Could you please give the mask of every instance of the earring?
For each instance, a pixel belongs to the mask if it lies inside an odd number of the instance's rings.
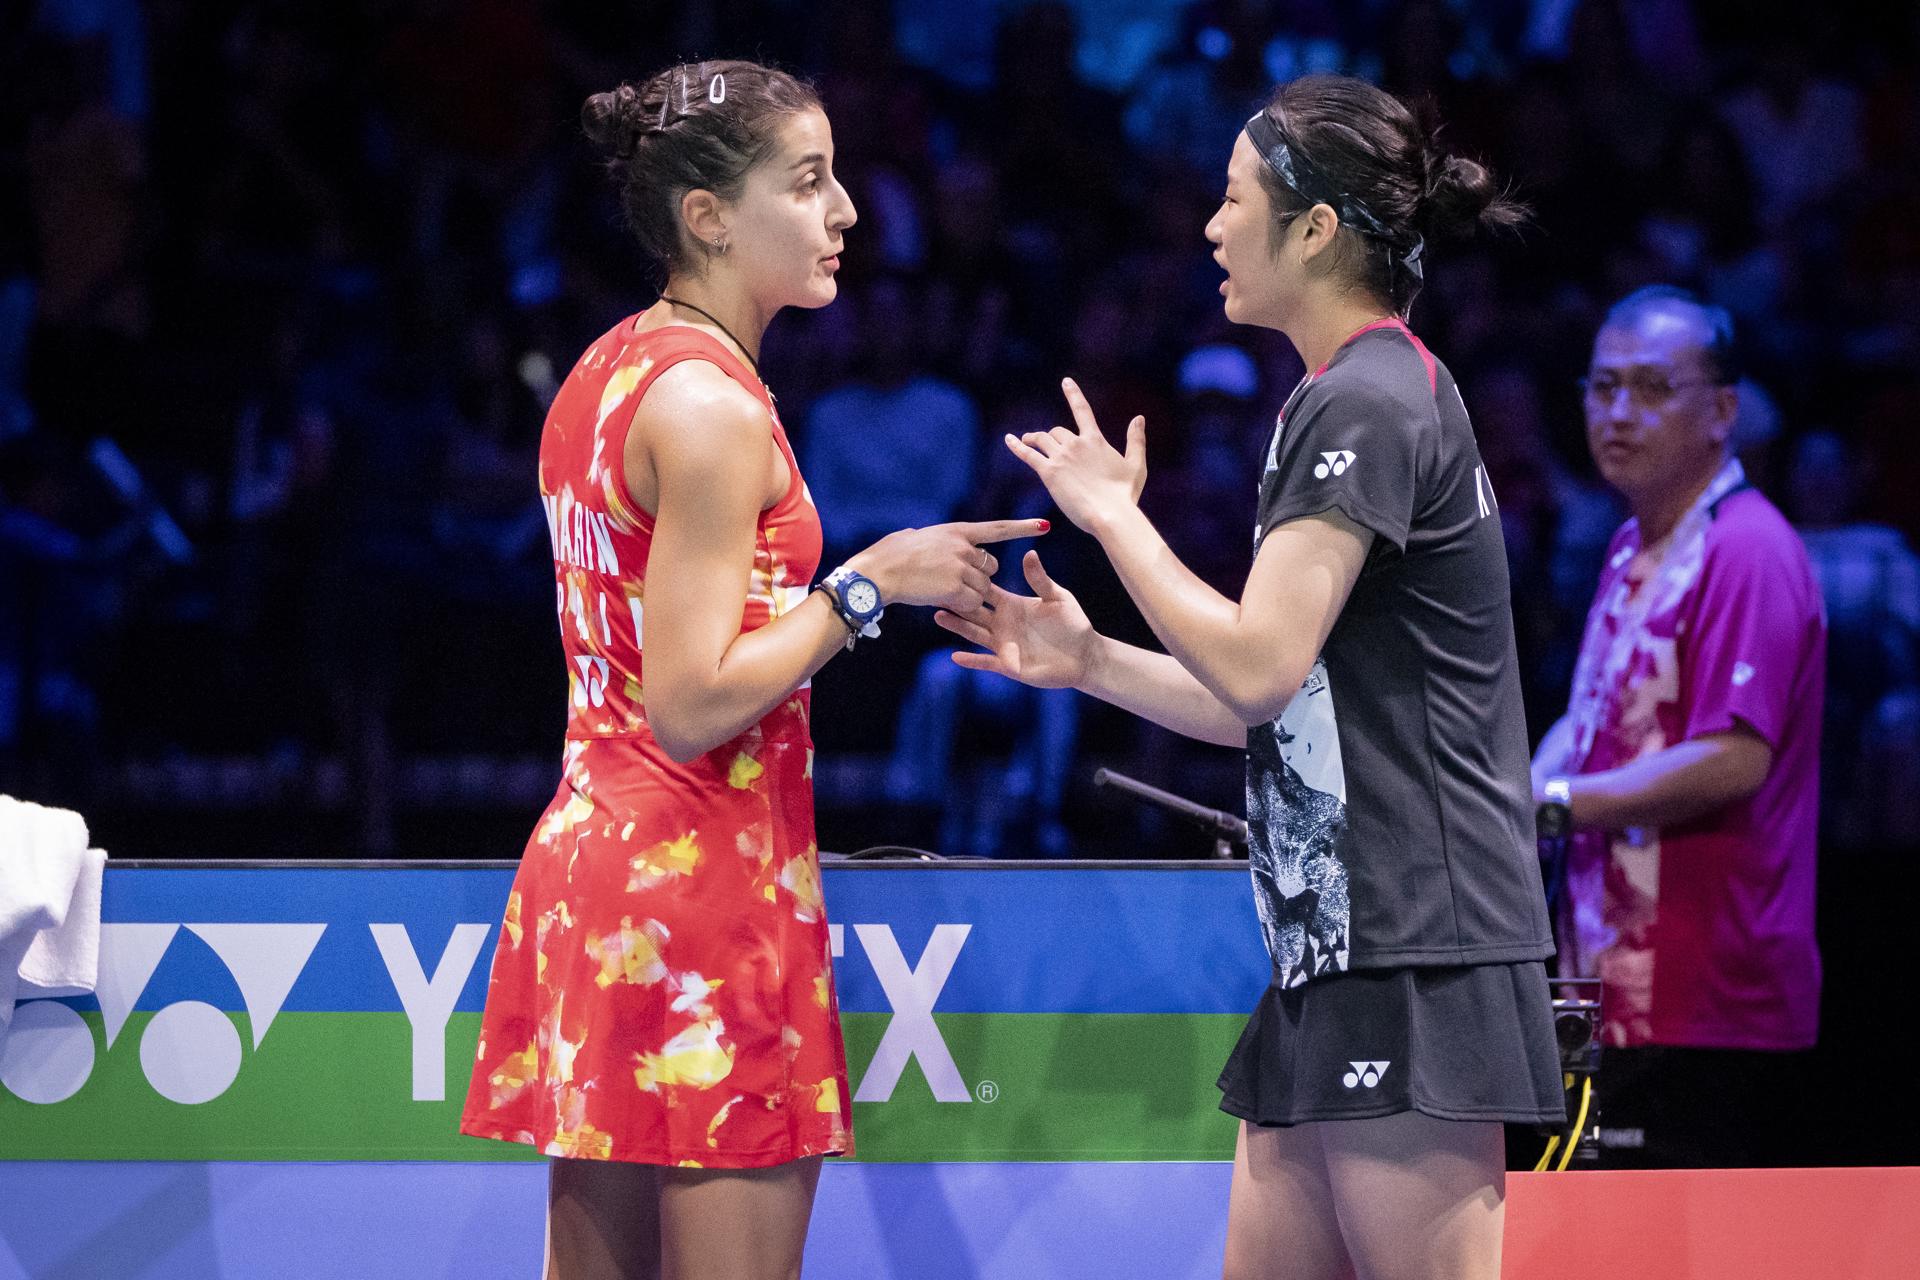
[[[723,256],[729,251],[729,243],[726,237],[723,236],[712,242],[712,249],[716,255]]]

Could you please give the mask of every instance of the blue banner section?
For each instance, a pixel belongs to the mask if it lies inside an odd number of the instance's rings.
[[[829,867],[824,878],[830,919],[838,926],[836,977],[843,1009],[850,1012],[890,1012],[887,984],[941,971],[935,1013],[1245,1013],[1256,1003],[1269,972],[1244,874],[1218,868],[1131,870],[1071,867]],[[487,944],[466,975],[457,1010],[478,1011],[513,868],[284,868],[267,865],[229,868],[107,868],[102,922],[178,925],[134,1006],[155,1010],[182,999],[211,1000],[241,1010],[241,989],[228,965],[193,925],[300,924],[325,926],[281,1006],[288,1011],[400,1011],[401,1005],[371,925],[401,925],[423,974],[432,977],[458,926],[485,925]]]
[[[0,1164],[0,1280],[113,1277],[117,1280],[207,1280],[211,1277],[272,1277],[276,1280],[420,1280],[427,1277],[534,1276],[540,1274],[547,1174],[544,1164],[422,1164],[78,1163]],[[1028,1280],[1033,1277],[1151,1277],[1155,1280],[1216,1280],[1222,1269],[1230,1163],[862,1164],[827,1161],[813,1214],[803,1279]]]
[[[938,924],[970,926],[935,1010],[939,1012],[1160,1013],[1249,1013],[1268,982],[1270,972],[1244,867],[1237,874],[1222,868],[1111,870],[1065,866],[1057,868],[971,868],[829,869],[824,880],[829,918],[846,929],[845,954],[835,967],[842,1008],[852,1012],[889,1010],[873,964],[850,963],[863,947],[857,926],[867,921],[887,924],[907,965],[920,965]]]

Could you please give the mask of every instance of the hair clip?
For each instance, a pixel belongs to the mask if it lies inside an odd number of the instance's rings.
[[[708,90],[708,99],[710,103],[716,106],[723,104],[726,97],[726,85],[724,73],[719,73],[712,78]]]

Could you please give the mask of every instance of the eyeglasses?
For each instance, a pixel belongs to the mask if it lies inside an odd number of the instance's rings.
[[[1623,387],[1627,390],[1630,403],[1638,410],[1649,411],[1662,409],[1678,391],[1691,387],[1717,385],[1710,379],[1673,380],[1658,372],[1641,371],[1624,378],[1608,373],[1579,378],[1577,383],[1589,406],[1610,405]]]

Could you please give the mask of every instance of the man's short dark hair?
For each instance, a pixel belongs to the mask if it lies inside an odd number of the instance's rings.
[[[1700,321],[1706,337],[1701,346],[1703,360],[1709,373],[1719,385],[1730,385],[1739,381],[1741,375],[1733,318],[1726,308],[1706,301],[1690,290],[1673,285],[1652,285],[1638,289],[1616,302],[1607,313],[1603,327],[1631,327],[1650,311],[1682,307],[1693,311]]]

